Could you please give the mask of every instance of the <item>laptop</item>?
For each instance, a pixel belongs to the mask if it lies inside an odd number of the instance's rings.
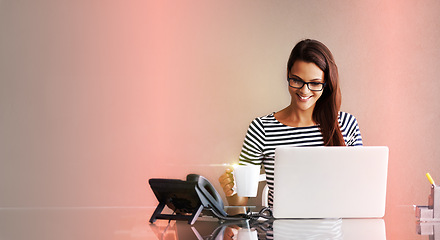
[[[277,240],[306,239],[329,239],[336,240],[334,239],[353,240],[386,240],[386,233],[384,219],[367,218],[369,219],[338,219],[334,218],[328,219],[300,219],[292,220],[278,219],[273,222],[273,238]]]
[[[388,159],[389,151],[388,147],[382,146],[375,147],[371,146],[361,147],[280,147],[275,150],[274,183],[273,212],[274,218],[380,218],[384,216],[385,211]]]

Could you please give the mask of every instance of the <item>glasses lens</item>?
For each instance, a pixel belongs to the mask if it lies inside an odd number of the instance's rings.
[[[304,82],[300,80],[296,79],[289,79],[290,86],[296,88],[301,88],[304,84]]]
[[[324,85],[321,83],[317,83],[312,82],[308,83],[308,86],[310,90],[314,91],[318,91],[322,90]]]

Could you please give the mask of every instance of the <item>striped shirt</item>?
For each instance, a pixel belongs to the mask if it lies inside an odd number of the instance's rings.
[[[282,146],[291,146],[295,147],[310,146],[324,146],[324,141],[319,126],[297,127],[293,127],[282,124],[276,119],[273,113],[268,115],[254,119],[251,123],[247,131],[239,159],[241,164],[254,164],[263,165],[266,173],[267,184],[269,188],[269,197],[268,202],[270,207],[272,207],[274,186],[274,164],[275,148]],[[339,112],[338,119],[339,125],[345,142],[347,146],[363,146],[362,139],[356,118],[351,114],[343,112]]]

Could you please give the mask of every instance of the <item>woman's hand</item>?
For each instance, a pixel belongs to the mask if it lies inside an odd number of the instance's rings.
[[[232,169],[228,168],[227,168],[223,174],[219,177],[219,181],[222,188],[226,196],[227,197],[231,197],[234,193],[233,186],[234,188],[234,179],[232,173]]]
[[[219,177],[219,182],[226,196],[229,205],[234,206],[246,206],[248,201],[248,197],[240,197],[236,194],[233,193],[235,193],[233,189],[234,185],[235,185],[234,180],[232,173],[233,170],[231,168],[227,168],[223,174]]]
[[[225,228],[223,240],[230,240],[237,239],[238,231],[241,228],[236,225],[232,225],[234,226],[229,226]]]

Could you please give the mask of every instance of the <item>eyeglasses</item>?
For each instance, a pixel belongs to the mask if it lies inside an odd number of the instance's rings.
[[[306,82],[300,79],[296,78],[288,78],[289,86],[293,88],[300,89],[305,85],[307,85],[307,88],[312,91],[322,91],[324,88],[326,84],[327,83],[313,82]]]

